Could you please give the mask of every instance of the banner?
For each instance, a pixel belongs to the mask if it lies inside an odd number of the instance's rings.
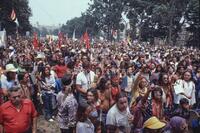
[[[5,29],[2,31],[0,31],[0,47],[4,47],[5,49],[6,45],[6,33]]]

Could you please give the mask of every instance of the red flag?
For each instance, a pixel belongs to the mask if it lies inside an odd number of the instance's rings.
[[[90,41],[89,36],[87,32],[87,30],[84,34],[83,39],[87,49],[91,48],[90,47]]]
[[[34,49],[37,49],[39,46],[37,34],[38,33],[34,33],[33,43]]]
[[[10,17],[12,21],[15,21],[16,19],[16,14],[14,9],[12,9],[12,11]]]
[[[63,43],[63,36],[62,32],[59,32],[58,35],[58,45],[60,49],[61,47],[61,46]]]

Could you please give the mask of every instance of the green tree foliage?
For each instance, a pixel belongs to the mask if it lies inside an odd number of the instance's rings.
[[[199,39],[200,35],[200,5],[199,7],[200,3],[199,0],[190,0],[190,1],[187,7],[187,12],[185,14],[186,19],[188,24],[189,24],[189,27],[186,29],[192,33],[190,36],[188,43],[188,45],[197,46],[200,48],[200,37]]]
[[[28,4],[28,0],[1,0],[0,3],[0,16],[1,28],[5,28],[8,34],[15,34],[18,27],[18,32],[23,35],[25,35],[26,31],[31,31],[32,26],[31,25],[29,21],[29,19],[31,15],[31,10]],[[11,16],[12,9],[14,9],[16,14],[17,19],[19,24],[19,25],[17,28],[17,24],[10,19],[10,14]]]

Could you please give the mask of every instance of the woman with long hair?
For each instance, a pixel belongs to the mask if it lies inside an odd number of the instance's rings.
[[[134,85],[132,89],[132,92],[131,105],[134,104],[135,101],[137,97],[142,96],[143,97],[147,92],[148,88],[148,84],[149,84],[146,78],[142,76],[138,76],[136,80],[135,81]]]
[[[45,119],[51,122],[53,121],[53,114],[55,107],[56,109],[55,104],[55,95],[54,95],[56,83],[55,76],[51,73],[51,69],[47,64],[44,69],[44,71],[42,71],[41,75],[40,84],[41,82],[42,95],[42,99],[44,106],[45,115]]]

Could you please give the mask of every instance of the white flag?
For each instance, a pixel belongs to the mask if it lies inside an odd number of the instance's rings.
[[[4,47],[5,49],[6,45],[6,33],[5,29],[2,31],[0,31],[0,47]]]
[[[74,41],[78,40],[76,38],[75,31],[77,30],[74,30],[73,33],[72,40]]]

